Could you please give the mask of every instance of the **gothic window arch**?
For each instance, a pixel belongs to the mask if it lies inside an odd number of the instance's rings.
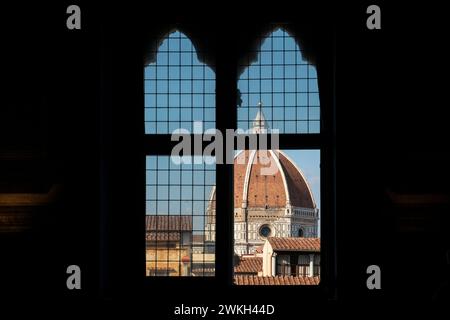
[[[205,129],[215,128],[215,74],[211,67],[200,61],[196,50],[190,39],[182,32],[176,30],[161,39],[156,40],[155,50],[152,61],[145,66],[144,73],[145,115],[145,134],[169,134],[178,129],[184,129],[193,132],[193,121],[202,122]]]
[[[251,129],[255,118],[260,109],[264,115],[266,126],[277,130],[281,133],[320,133],[320,102],[317,71],[315,65],[309,62],[302,52],[300,45],[292,35],[282,27],[276,27],[267,35],[261,36],[258,40],[258,47],[255,52],[251,52],[245,63],[241,67],[242,71],[238,81],[238,128],[246,130]]]
[[[285,157],[276,165],[286,172],[297,172],[295,177],[272,174],[272,179],[259,179],[259,172],[253,177],[261,184],[277,183],[284,188],[289,189],[293,180],[305,179],[303,173],[292,159],[292,152],[315,151],[318,166],[324,157],[330,159],[329,144],[325,138],[329,127],[324,125],[322,114],[324,107],[330,109],[329,103],[323,101],[319,92],[319,73],[316,65],[307,59],[295,33],[284,26],[277,25],[258,39],[259,45],[251,54],[257,57],[242,64],[242,60],[221,56],[221,68],[204,64],[199,58],[195,45],[186,43],[191,40],[181,31],[168,32],[162,39],[156,39],[154,58],[147,62],[144,69],[144,106],[146,169],[146,213],[149,221],[147,231],[147,246],[157,248],[171,237],[182,239],[173,256],[167,249],[165,255],[157,251],[147,256],[147,274],[169,276],[225,276],[214,273],[216,254],[222,262],[231,260],[233,252],[248,253],[246,248],[235,249],[233,242],[233,225],[242,239],[258,239],[258,230],[248,231],[244,220],[235,226],[233,220],[245,219],[245,208],[232,205],[233,200],[243,205],[244,201],[235,194],[228,198],[221,190],[233,190],[228,177],[237,171],[229,166],[220,166],[200,164],[175,165],[170,162],[170,153],[172,145],[169,134],[176,129],[186,129],[191,136],[196,136],[192,132],[194,121],[201,120],[205,128],[234,128],[251,129],[255,126],[271,130],[278,129],[280,134],[280,149],[285,151]],[[286,204],[284,214],[302,219],[320,216],[317,206],[298,205],[303,201],[320,204],[320,198],[300,199],[296,188],[285,193],[266,188],[263,194],[248,192],[247,205],[260,206],[259,202],[266,202],[260,207],[266,211],[275,211],[282,204]],[[296,237],[305,235],[289,225],[280,227],[284,235]],[[166,230],[152,220],[167,219],[166,225],[174,224]],[[221,244],[222,252],[215,252],[216,242]],[[229,83],[230,75],[235,75],[233,86]],[[229,67],[233,64],[239,72],[234,73]],[[321,174],[318,189],[323,190]],[[258,130],[252,132],[260,135],[266,131]],[[317,230],[317,226],[309,226],[307,230]],[[219,91],[215,91],[216,75]],[[174,222],[168,222],[174,217],[180,217]],[[201,259],[194,255],[203,252]],[[198,155],[191,153],[191,160]],[[260,154],[256,153],[256,159],[261,159]],[[238,176],[245,179],[241,171]]]
[[[178,133],[192,138],[205,130],[215,128],[215,74],[212,67],[200,61],[198,53],[191,39],[179,30],[172,30],[161,38],[154,39],[152,46],[154,51],[146,52],[147,57],[144,69],[144,103],[146,182],[146,276],[182,277],[199,276],[215,276],[215,223],[210,212],[215,210],[215,199],[211,197],[215,182],[215,157],[206,157],[186,150],[181,157],[171,157],[171,133]],[[204,228],[208,221],[209,229]]]
[[[281,231],[276,237],[297,238],[320,238],[320,227],[322,179],[321,161],[324,157],[322,152],[327,146],[323,137],[328,128],[323,129],[319,77],[316,64],[311,59],[312,54],[306,52],[302,46],[300,38],[290,24],[276,24],[255,38],[255,46],[248,51],[246,57],[240,57],[237,78],[237,112],[235,125],[237,129],[243,129],[243,135],[255,135],[259,138],[267,134],[269,139],[275,134],[279,134],[279,146],[269,146],[268,156],[263,148],[248,145],[250,149],[243,152],[247,160],[242,167],[235,163],[234,168],[236,174],[234,187],[235,197],[235,210],[240,208],[245,223],[259,223],[255,220],[268,218],[274,220]],[[242,239],[234,239],[234,251],[250,254],[259,248],[266,245],[269,240],[262,237],[259,242]],[[264,165],[260,160],[266,157],[275,164],[276,172],[271,179],[260,179]],[[245,190],[249,190],[240,197],[241,189],[237,184],[238,176],[250,171]],[[283,274],[290,274],[290,266],[280,263],[285,260],[277,256],[277,270]],[[288,249],[300,252],[301,247]],[[263,269],[262,274],[271,274]],[[301,230],[295,227],[301,223]],[[307,233],[303,230],[315,230]]]

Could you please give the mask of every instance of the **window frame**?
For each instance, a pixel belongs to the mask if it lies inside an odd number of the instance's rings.
[[[144,160],[149,156],[170,156],[173,148],[179,141],[172,141],[170,133],[145,133],[145,101],[142,106],[142,119],[143,127],[141,148]],[[159,45],[166,40],[171,33],[175,31],[181,33],[188,38],[192,45],[194,51],[200,63],[210,68],[214,71],[214,65],[211,65],[201,60],[199,55],[199,51],[195,44],[193,38],[187,32],[178,26],[174,28],[168,28],[164,31],[150,38],[150,42],[155,45],[150,51],[153,55],[150,59],[148,52],[144,52],[144,56],[146,61],[143,65],[142,69],[143,97],[145,96],[145,82],[150,80],[145,78],[145,68],[149,63],[156,63],[157,59]],[[144,282],[148,285],[162,284],[164,281],[175,282],[192,282],[191,278],[200,279],[204,282],[208,282],[205,278],[215,278],[213,277],[194,277],[193,275],[187,276],[146,276]],[[191,133],[187,135],[192,142],[201,139],[202,134],[193,133],[191,129]],[[184,156],[191,156],[200,155],[196,149],[191,147],[191,153]],[[217,106],[215,109],[215,119],[217,119]],[[210,79],[202,78],[203,81],[213,81]],[[192,106],[186,109],[193,111],[194,107]],[[168,74],[166,81],[171,81]],[[153,81],[157,81],[158,77],[156,75]],[[144,218],[146,214],[146,209],[144,206]],[[190,81],[196,81],[192,78],[187,80]],[[179,106],[180,112],[184,109]],[[196,94],[193,91],[188,94]],[[147,181],[143,186],[146,188]],[[216,166],[216,177],[217,175],[217,164]],[[144,262],[144,268],[146,263],[146,258]],[[143,170],[147,170],[146,165]],[[155,119],[156,126],[158,121]],[[190,121],[193,125],[194,120]],[[194,84],[192,82],[191,90]],[[192,268],[193,262],[190,263]],[[180,67],[184,66],[181,63]],[[205,212],[204,217],[207,217]],[[216,100],[216,95],[214,94]]]
[[[279,133],[279,150],[320,150],[320,191],[321,195],[320,208],[321,215],[319,220],[320,228],[321,250],[320,254],[321,258],[320,270],[321,278],[318,287],[322,294],[332,296],[336,295],[336,254],[337,250],[336,239],[335,172],[336,168],[335,159],[335,86],[334,69],[335,65],[334,56],[328,58],[330,60],[323,60],[318,57],[308,57],[307,60],[316,67],[320,105],[320,133]],[[294,31],[296,23],[279,23],[275,24],[267,24],[264,30],[259,35],[260,39],[269,35],[278,28],[282,28],[292,36],[299,47],[303,49],[301,37]],[[238,76],[246,65],[240,62],[236,64],[239,69]],[[260,41],[256,41],[253,48],[252,52],[257,52]],[[249,60],[248,56],[244,53],[239,60]],[[298,286],[305,290],[310,290],[309,286]],[[334,43],[333,41],[329,51],[334,52]],[[238,121],[237,116],[233,128],[236,129]],[[231,201],[231,211],[235,211]],[[239,77],[236,77],[236,90]],[[232,217],[234,222],[234,214],[231,212]]]
[[[336,293],[336,275],[337,271],[336,260],[337,251],[336,240],[336,205],[335,190],[336,156],[335,133],[336,127],[335,118],[335,53],[334,35],[329,37],[328,57],[316,57],[314,65],[317,71],[320,102],[320,133],[312,133],[280,134],[279,146],[280,150],[291,149],[315,149],[320,150],[321,167],[321,179],[320,183],[321,197],[321,217],[319,221],[321,228],[321,281],[316,289],[306,286],[297,286],[298,290],[308,292],[317,292],[318,296],[335,297]],[[228,207],[217,205],[216,214],[216,277],[144,277],[146,291],[150,291],[154,288],[162,288],[171,283],[180,285],[193,283],[200,288],[208,288],[215,284],[230,286],[233,282],[234,221],[233,194],[233,179],[234,173],[233,166],[227,165],[216,165],[216,203],[229,203]],[[239,76],[240,59],[245,55],[230,55],[225,58],[217,52],[227,52],[230,41],[211,43],[211,54],[217,53],[214,67],[210,66],[215,71],[216,81],[216,108],[216,129],[224,133],[226,129],[237,129],[237,83]],[[169,155],[175,143],[170,140],[170,134],[161,134],[147,135],[142,129],[142,158],[145,159],[145,155]],[[280,24],[273,25],[267,24],[265,30],[271,31]],[[295,23],[290,23],[282,27],[295,28],[301,28]],[[176,29],[190,37],[188,32],[177,25]],[[294,36],[297,43],[301,43],[301,36]],[[144,113],[142,110],[141,122],[143,128],[144,120]],[[143,266],[142,270],[145,270],[145,259],[141,259]],[[230,105],[235,106],[230,111]],[[158,145],[158,151],[153,147]],[[193,140],[195,135],[191,134]],[[140,194],[145,195],[145,191]]]

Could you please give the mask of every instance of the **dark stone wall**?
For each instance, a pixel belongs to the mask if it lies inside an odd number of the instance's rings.
[[[433,9],[383,5],[383,30],[371,32],[365,28],[365,3],[340,5],[298,3],[296,9],[284,1],[255,7],[241,3],[203,6],[189,3],[163,6],[122,4],[90,4],[82,2],[82,31],[68,31],[65,26],[67,3],[8,4],[3,7],[5,15],[1,20],[2,58],[0,109],[0,193],[47,195],[55,185],[62,191],[44,205],[18,209],[28,214],[25,232],[0,232],[0,290],[11,297],[50,298],[66,302],[107,301],[111,299],[156,299],[164,314],[176,302],[271,302],[279,306],[281,318],[294,310],[299,298],[325,300],[330,296],[342,301],[393,301],[399,297],[427,301],[443,295],[448,289],[438,290],[450,273],[444,254],[449,250],[449,165],[446,83],[448,50],[445,46],[443,13]],[[330,201],[328,219],[321,232],[332,234],[327,240],[337,251],[336,277],[322,293],[295,288],[261,289],[235,289],[230,285],[231,255],[224,254],[230,243],[219,246],[217,279],[171,281],[159,278],[150,284],[143,280],[144,238],[143,219],[143,159],[142,142],[139,137],[143,130],[142,67],[149,59],[150,39],[176,27],[191,37],[203,60],[214,65],[217,77],[218,108],[225,110],[236,102],[235,80],[239,72],[239,63],[255,45],[255,38],[270,31],[274,22],[289,23],[288,30],[296,34],[309,60],[317,65],[324,121],[329,150],[325,176],[336,181],[336,189],[330,187],[322,198]],[[77,263],[83,271],[83,290],[75,292],[66,290],[66,266]],[[375,292],[366,290],[366,266],[377,263],[382,269],[382,291]],[[198,295],[182,294],[172,300],[154,296],[153,288],[164,290],[169,285],[179,293],[197,289]],[[217,119],[217,127],[223,129],[236,121],[236,114],[231,112]],[[411,16],[429,17],[428,24],[412,29],[408,28]],[[231,183],[232,171],[224,168],[217,185]],[[217,203],[233,199],[230,189],[218,193]],[[228,226],[232,218],[224,215],[232,207],[223,209],[218,223]],[[154,151],[168,152],[170,145],[155,145]],[[224,238],[231,230],[223,229],[216,236]],[[297,143],[290,138],[284,144],[293,146]]]

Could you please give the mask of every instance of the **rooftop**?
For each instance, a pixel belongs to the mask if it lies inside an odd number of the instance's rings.
[[[320,252],[320,238],[314,238],[292,237],[270,237],[267,239],[271,246],[274,251],[301,251]]]
[[[146,215],[146,240],[153,241],[179,241],[181,238],[181,232],[192,232],[192,216],[164,216]]]
[[[258,272],[262,271],[262,265],[263,259],[260,257],[244,257],[246,258],[241,258],[238,263],[234,266],[234,270],[235,274],[243,274],[241,273],[248,274],[258,274]]]
[[[165,215],[160,216],[152,215],[146,215],[146,232],[155,231],[192,231],[193,227],[192,226],[192,216],[188,215],[179,215],[175,216]]]
[[[253,275],[235,275],[234,280],[235,285],[318,285],[320,282],[320,277],[309,277],[287,276],[271,276],[261,277]]]

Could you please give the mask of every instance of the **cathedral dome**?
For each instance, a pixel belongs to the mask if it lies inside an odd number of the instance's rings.
[[[315,209],[316,205],[310,188],[304,176],[301,171],[291,159],[283,152],[279,150],[244,150],[236,155],[234,161],[234,208],[260,208],[271,209],[291,207],[295,207]]]
[[[318,211],[313,195],[306,179],[299,167],[282,150],[242,150],[234,156],[234,248],[236,255],[252,254],[270,237],[282,238],[291,237],[313,238],[317,236]],[[216,188],[213,188],[209,200],[205,230],[206,238],[215,242],[214,234],[210,231],[215,229]],[[270,133],[267,123],[260,109],[253,123],[253,133]]]

